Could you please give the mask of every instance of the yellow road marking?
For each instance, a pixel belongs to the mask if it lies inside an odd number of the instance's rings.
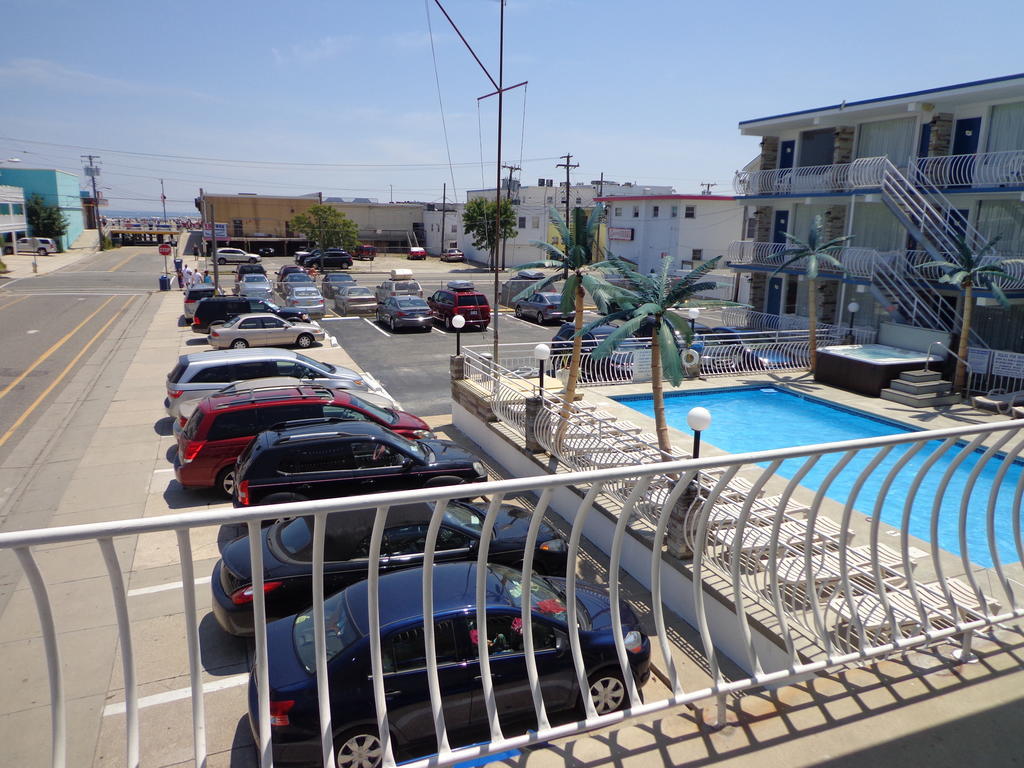
[[[30,296],[26,294],[4,305],[0,306],[0,310],[5,309],[26,299]]]
[[[116,271],[122,267],[130,260],[140,254],[131,254],[126,256],[123,260],[113,267],[106,271],[110,272]]]
[[[110,297],[96,310],[88,316],[85,319],[36,359],[29,368],[28,368],[0,392],[0,400],[5,396],[30,373],[64,344],[80,329],[111,302],[113,301],[115,297]]]
[[[16,430],[65,377],[97,339],[107,330],[111,324],[123,314],[136,297],[132,296],[100,329],[82,348],[54,380],[21,415],[0,439],[0,446],[3,446]]]

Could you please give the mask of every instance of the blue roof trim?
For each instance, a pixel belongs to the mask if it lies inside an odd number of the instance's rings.
[[[858,106],[943,92],[963,88],[1009,81],[1016,79],[1024,78],[1024,73],[962,83],[946,86],[851,102],[844,102],[846,107]],[[838,109],[844,104],[835,104],[827,106],[779,114],[750,120],[740,121],[737,125],[742,126],[772,120]]]

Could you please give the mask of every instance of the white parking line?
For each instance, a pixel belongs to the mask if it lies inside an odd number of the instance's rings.
[[[188,687],[140,698],[138,702],[139,709],[145,708],[191,698],[192,693],[191,687]],[[249,674],[243,673],[204,684],[202,688],[204,694],[215,692],[248,684]],[[106,706],[103,711],[104,717],[126,713],[126,706],[124,702],[116,702]]]
[[[126,594],[130,597],[152,594],[160,592],[180,589],[184,586],[182,581],[176,581],[152,586],[148,587],[144,587],[128,590]],[[194,579],[197,585],[210,583],[213,577],[207,576]]]
[[[374,322],[367,318],[362,318],[366,323],[379,332],[384,335],[390,338],[391,334],[385,331],[381,328]]]
[[[153,470],[153,474],[168,473],[172,473],[176,470],[173,468],[164,468],[160,469]]]

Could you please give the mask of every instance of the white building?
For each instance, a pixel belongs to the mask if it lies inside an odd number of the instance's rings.
[[[660,270],[663,261],[668,258],[672,263],[671,269],[685,270],[718,256],[724,256],[730,243],[743,235],[743,208],[732,197],[724,196],[665,193],[642,187],[639,194],[612,194],[597,199],[606,205],[607,216],[608,250],[614,255],[636,264],[641,273]]]
[[[0,185],[0,244],[0,254],[9,252],[14,253],[16,249],[15,245],[18,237],[24,237],[27,233],[27,227],[23,189],[19,187]]]
[[[462,217],[465,203],[446,203],[443,210],[440,204],[428,204],[423,211],[423,219],[425,238],[425,242],[423,246],[429,254],[436,255],[445,250],[452,248],[459,248],[465,251],[467,243],[463,227]]]

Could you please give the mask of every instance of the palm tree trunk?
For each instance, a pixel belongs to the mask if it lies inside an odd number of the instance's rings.
[[[577,385],[580,372],[582,349],[582,337],[578,335],[583,326],[584,298],[584,292],[582,281],[577,281],[575,293],[575,311],[574,324],[577,335],[574,336],[569,371],[563,396],[563,402],[560,421],[555,441],[556,445],[560,444],[567,428],[571,410],[571,405],[575,401]]]
[[[973,307],[973,282],[969,280],[964,283],[964,301],[962,315],[962,322],[958,352],[959,357],[957,361],[954,379],[954,392],[966,396],[966,368],[965,361],[967,360]]]
[[[817,355],[817,300],[816,279],[808,279],[808,307],[810,370],[812,374],[815,372]]]
[[[656,329],[652,332],[651,345],[651,364],[653,408],[659,449],[663,452],[662,460],[668,460],[671,456],[671,443],[665,416],[662,375],[661,351]]]

